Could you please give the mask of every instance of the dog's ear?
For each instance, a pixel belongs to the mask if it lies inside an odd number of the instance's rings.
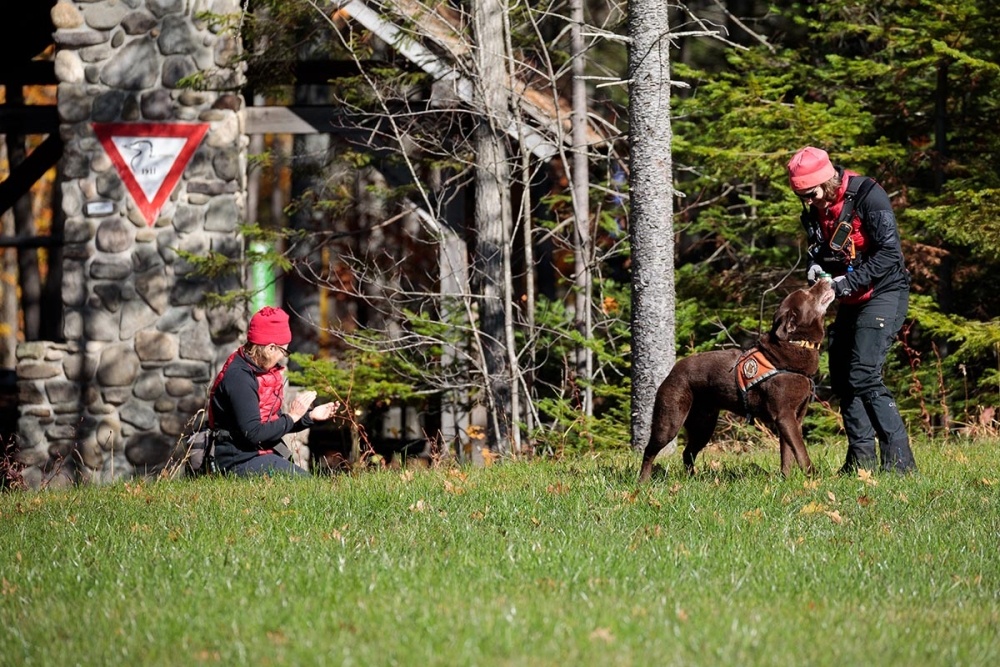
[[[786,307],[784,303],[776,313],[772,327],[772,331],[779,340],[790,340],[791,336],[798,328],[798,314],[796,308]]]

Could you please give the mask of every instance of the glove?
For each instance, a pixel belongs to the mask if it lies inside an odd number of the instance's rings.
[[[820,276],[824,271],[822,267],[818,264],[812,264],[807,271],[807,281],[809,285],[813,285],[818,280]]]
[[[850,295],[852,291],[848,286],[846,282],[846,276],[841,275],[833,279],[831,286],[837,298],[839,298]]]

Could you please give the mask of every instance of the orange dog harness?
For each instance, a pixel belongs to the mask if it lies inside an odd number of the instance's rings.
[[[737,386],[746,417],[748,421],[753,419],[747,398],[748,390],[779,373],[791,373],[802,374],[792,371],[776,368],[758,348],[754,347],[744,353],[738,360],[735,366]],[[803,347],[813,347],[812,343],[794,342]]]

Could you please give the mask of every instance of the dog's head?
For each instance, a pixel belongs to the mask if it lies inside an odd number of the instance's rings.
[[[829,279],[821,279],[810,288],[799,289],[786,296],[776,312],[773,322],[771,332],[779,341],[803,341],[816,344],[821,343],[825,333],[824,318],[827,309],[834,299],[835,295]]]

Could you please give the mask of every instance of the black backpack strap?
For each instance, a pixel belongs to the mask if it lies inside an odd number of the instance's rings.
[[[837,223],[851,220],[856,204],[864,200],[876,183],[875,179],[868,177],[857,176],[855,177],[849,177],[848,186],[845,196],[845,201],[838,218]]]

